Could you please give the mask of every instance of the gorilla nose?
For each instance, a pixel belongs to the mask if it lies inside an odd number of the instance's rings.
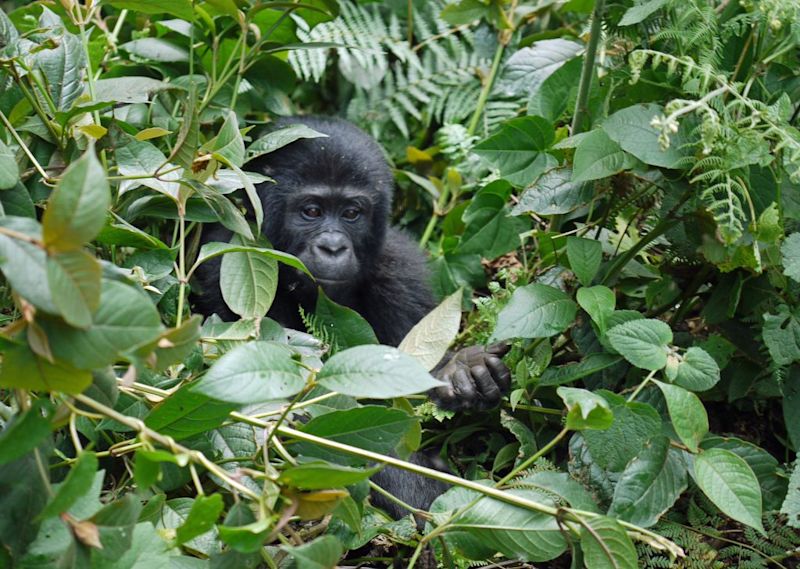
[[[335,234],[327,234],[321,237],[316,244],[316,249],[323,255],[334,258],[342,256],[348,249],[347,239],[343,235],[334,233]]]

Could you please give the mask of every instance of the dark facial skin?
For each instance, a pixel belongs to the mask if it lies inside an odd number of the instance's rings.
[[[307,188],[287,198],[284,226],[285,233],[294,236],[286,249],[303,261],[329,296],[336,297],[341,296],[349,286],[356,284],[363,268],[366,252],[359,249],[359,244],[364,242],[364,237],[370,230],[372,208],[366,192],[356,188],[334,188],[321,186]]]

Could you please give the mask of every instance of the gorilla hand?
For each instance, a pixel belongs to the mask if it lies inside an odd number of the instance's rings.
[[[511,373],[501,359],[511,349],[506,343],[499,343],[486,347],[478,345],[465,348],[460,350],[438,365],[431,373],[448,385],[431,390],[430,396],[436,405],[445,410],[485,410],[497,406],[502,398],[510,389]]]

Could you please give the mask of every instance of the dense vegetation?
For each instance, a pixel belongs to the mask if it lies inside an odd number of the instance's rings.
[[[800,549],[800,472],[794,463],[800,443],[800,135],[800,0],[461,0],[455,1],[41,0],[0,2],[0,265],[2,275],[0,396],[0,567],[196,568],[384,566],[398,558],[400,567],[529,566],[609,568],[656,567],[797,567]],[[297,126],[262,134],[271,117],[301,113],[344,115],[381,141],[397,173],[395,220],[427,250],[440,304],[398,349],[373,345],[374,335],[360,316],[321,297],[316,313],[303,315],[308,331],[289,333],[265,316],[273,299],[279,262],[303,266],[257,237],[264,212],[255,207],[255,185],[266,179],[245,169],[246,160],[317,133]],[[424,401],[431,367],[448,346],[509,340],[514,389],[498,411],[453,416]],[[455,485],[435,502],[421,531],[410,517],[394,522],[368,504],[376,457],[421,472],[405,460],[417,448],[440,449],[453,474],[423,471]],[[223,255],[222,290],[237,322],[192,316],[189,295],[197,266]],[[199,229],[217,221],[237,233],[236,243],[199,245]]]

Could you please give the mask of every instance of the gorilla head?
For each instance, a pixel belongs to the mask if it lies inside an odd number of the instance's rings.
[[[377,252],[383,249],[392,197],[393,178],[381,149],[373,139],[349,123],[333,119],[313,118],[293,118],[290,123],[277,122],[276,127],[300,123],[329,136],[300,140],[259,158],[249,164],[249,169],[262,172],[275,180],[260,185],[258,191],[265,213],[264,233],[275,247],[299,257],[306,265],[329,296],[342,299],[366,276],[373,272]]]

